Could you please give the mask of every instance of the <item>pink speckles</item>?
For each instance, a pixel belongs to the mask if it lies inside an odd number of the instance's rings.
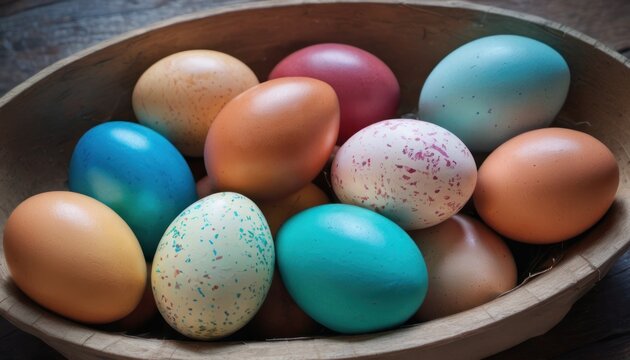
[[[183,272],[179,269],[175,269],[174,273],[174,277],[177,277],[178,275],[182,273]]]
[[[411,178],[411,177],[407,175],[403,175],[402,178],[404,180],[410,180]]]
[[[405,169],[407,173],[412,174],[416,172],[417,170],[411,167],[407,166],[405,166]]]
[[[419,152],[417,152],[413,155],[413,159],[416,160],[424,160],[425,158],[425,157],[424,153],[417,151]]]

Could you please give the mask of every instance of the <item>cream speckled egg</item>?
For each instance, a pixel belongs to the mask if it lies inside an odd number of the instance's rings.
[[[207,132],[215,117],[224,106],[233,98],[258,83],[257,77],[249,67],[238,59],[227,54],[211,50],[187,50],[170,55],[160,60],[147,69],[139,79],[134,88],[132,98],[133,111],[140,123],[158,132],[171,141],[183,154],[191,156],[202,156]]]
[[[436,125],[419,120],[393,119],[379,122],[362,129],[341,146],[333,161],[331,173],[334,192],[343,203],[361,206],[375,211],[391,219],[406,230],[425,228],[440,223],[459,211],[472,195],[476,183],[477,173],[475,162],[470,152],[461,140],[450,132]]]
[[[237,193],[223,192],[208,196],[194,203],[182,212],[167,229],[158,246],[152,268],[152,288],[159,311],[167,322],[180,333],[191,338],[206,340],[227,336],[244,326],[255,314],[263,302],[269,289],[273,275],[275,259],[274,245],[268,225],[260,210],[251,200]]]

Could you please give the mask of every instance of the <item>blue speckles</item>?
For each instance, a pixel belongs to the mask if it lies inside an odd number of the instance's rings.
[[[174,242],[173,243],[173,247],[176,253],[178,253],[182,251],[183,247],[181,244]]]
[[[205,298],[205,294],[203,293],[201,288],[199,287],[197,287],[197,291],[201,296]]]

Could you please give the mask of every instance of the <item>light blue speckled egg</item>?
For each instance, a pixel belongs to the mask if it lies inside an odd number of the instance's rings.
[[[255,314],[263,303],[272,281],[275,259],[274,245],[268,225],[259,208],[249,199],[237,193],[224,192],[214,194],[197,201],[184,210],[170,225],[159,243],[152,266],[152,290],[160,313],[172,327],[183,335],[196,339],[207,340],[220,338],[231,334],[245,325]]]
[[[478,39],[461,46],[449,54],[433,69],[423,86],[419,100],[419,119],[434,123],[449,130],[461,139],[472,152],[488,152],[515,135],[538,128],[549,126],[563,105],[569,89],[570,75],[567,63],[559,53],[548,45],[533,39],[514,35],[495,35]]]
[[[299,306],[316,321],[335,331],[343,333],[362,333],[387,329],[401,324],[414,314],[425,298],[428,282],[427,269],[422,255],[408,234],[392,221],[377,213],[357,206],[342,204],[327,204],[308,209],[289,219],[279,230],[276,241],[276,247],[279,271],[288,291]]]

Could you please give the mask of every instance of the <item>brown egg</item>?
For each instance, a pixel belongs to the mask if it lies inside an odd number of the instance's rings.
[[[524,133],[509,140],[492,152],[480,167],[473,199],[477,211],[485,223],[504,236],[522,242],[540,244],[559,242],[578,235],[596,223],[606,212],[614,200],[619,181],[619,168],[611,151],[602,143],[588,134],[564,128],[545,128]]]
[[[199,199],[203,198],[213,193],[212,185],[208,176],[206,176],[197,181],[196,186],[196,191]]]
[[[236,58],[220,52],[209,50],[189,50],[176,53],[161,59],[146,70],[139,79],[135,86],[132,97],[132,103],[135,114],[140,123],[153,129],[165,136],[185,155],[194,156],[202,156],[207,132],[214,118],[224,105],[237,95],[258,83],[258,79],[249,67]]]
[[[286,338],[308,336],[314,335],[320,327],[317,323],[301,310],[293,300],[283,283],[278,270],[275,270],[271,286],[264,303],[251,321],[247,324],[247,329],[252,337],[259,339]]]
[[[424,321],[451,315],[484,304],[516,286],[517,271],[514,259],[508,247],[499,236],[483,224],[471,217],[464,215],[456,215],[433,227],[412,231],[410,235],[419,247],[424,257],[429,275],[429,285],[426,298],[415,316],[415,320]]]
[[[100,202],[84,195],[62,191],[38,194],[23,202],[11,213],[4,230],[4,252],[11,275],[16,285],[32,299],[44,307],[71,319],[86,323],[109,323],[128,315],[138,304],[145,290],[147,273],[145,260],[139,244],[131,229],[115,212]]]
[[[151,273],[151,263],[147,263],[147,282],[145,288],[145,290],[139,303],[133,311],[123,318],[116,322],[116,327],[125,330],[132,330],[140,328],[145,325],[159,313],[154,298],[152,290],[150,277]]]
[[[335,144],[339,128],[339,107],[337,97],[331,86],[319,80],[299,77],[289,77],[267,81],[246,91],[227,104],[217,116],[208,133],[205,150],[205,164],[214,188],[220,191],[234,191],[257,200],[279,199],[299,190],[314,179],[326,164]]]
[[[262,212],[266,219],[272,234],[274,237],[282,224],[288,219],[295,214],[302,211],[315,206],[325,204],[330,202],[326,194],[314,184],[310,183],[296,192],[284,198],[278,200],[274,200],[259,202],[257,204]]]

